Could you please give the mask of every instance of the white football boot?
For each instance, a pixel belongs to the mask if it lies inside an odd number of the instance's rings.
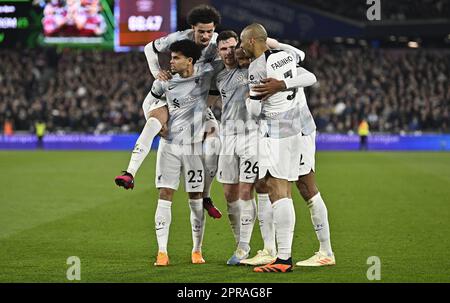
[[[265,249],[261,250],[258,250],[257,254],[252,258],[246,259],[240,261],[240,264],[255,266],[266,265],[276,260],[276,256],[273,256]]]
[[[331,257],[321,252],[316,252],[315,255],[310,258],[306,260],[300,261],[295,264],[298,266],[313,267],[335,265],[336,263],[334,253]]]

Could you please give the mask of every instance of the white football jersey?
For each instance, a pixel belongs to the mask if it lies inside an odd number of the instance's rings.
[[[271,96],[266,100],[262,102],[262,108],[260,117],[261,125],[261,130],[264,136],[276,138],[284,138],[296,135],[301,132],[300,110],[298,104],[297,93],[297,89],[290,90],[279,92]],[[254,86],[260,84],[262,79],[269,78],[273,78],[280,80],[297,76],[297,67],[296,60],[293,55],[284,51],[272,50],[268,50],[250,63],[249,70],[250,99],[259,100],[263,98],[252,90]]]
[[[189,78],[183,78],[176,74],[168,81],[155,80],[152,87],[151,93],[153,97],[157,99],[155,102],[167,102],[169,113],[167,142],[181,144],[189,144],[203,141],[204,129],[204,121],[206,120],[207,106],[207,100],[214,71],[210,64],[205,64],[203,69]],[[161,100],[165,94],[165,100]]]
[[[316,125],[312,115],[307,104],[307,102],[303,87],[298,87],[296,97],[297,101],[297,105],[299,109],[299,116],[301,127],[301,131],[303,135],[309,135],[313,133],[316,129]]]
[[[230,70],[224,69],[217,74],[215,78],[215,83],[216,87],[220,93],[222,101],[221,130],[221,135],[233,135],[245,132],[245,130],[256,129],[256,123],[248,123],[252,118],[246,108],[245,101],[249,93],[248,78],[248,69],[238,67]]]

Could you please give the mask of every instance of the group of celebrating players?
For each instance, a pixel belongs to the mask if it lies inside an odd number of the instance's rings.
[[[228,265],[253,265],[255,272],[290,272],[293,268],[291,253],[296,218],[291,193],[291,182],[295,182],[311,213],[311,218],[321,248],[311,258],[296,263],[297,266],[323,266],[336,264],[331,245],[327,209],[315,183],[315,123],[307,105],[303,88],[316,83],[316,76],[299,65],[305,58],[304,52],[270,38],[262,25],[254,23],[244,28],[239,36],[231,30],[215,33],[215,29],[220,23],[220,13],[212,6],[202,5],[192,9],[188,15],[190,29],[170,34],[146,45],[145,52],[151,73],[155,78],[152,88],[143,103],[143,110],[147,121],[135,145],[127,170],[115,178],[115,183],[127,189],[133,188],[136,173],[150,150],[153,139],[159,134],[161,138],[157,153],[156,180],[159,196],[155,217],[155,226],[158,245],[158,252],[154,266],[166,266],[170,263],[167,248],[174,191],[178,189],[180,177],[184,177],[185,189],[188,194],[193,238],[192,264],[205,263],[202,253],[202,242],[205,229],[205,210],[215,219],[223,215],[214,205],[209,193],[214,177],[223,185],[228,215],[236,246],[235,253],[227,260]],[[250,258],[250,241],[255,220],[258,219],[264,246],[254,257]],[[159,53],[171,54],[170,71],[162,70],[158,60]],[[222,108],[220,126],[209,107],[219,101]]]

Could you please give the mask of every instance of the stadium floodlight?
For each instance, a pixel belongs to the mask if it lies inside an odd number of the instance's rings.
[[[419,48],[419,43],[415,41],[409,41],[408,43],[408,47],[413,48]]]

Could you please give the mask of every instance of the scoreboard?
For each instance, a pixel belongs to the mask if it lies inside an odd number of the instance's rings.
[[[177,0],[40,0],[0,0],[0,47],[33,47],[39,45],[58,45],[74,47],[112,49],[119,51],[128,51],[134,49],[141,49],[149,42],[173,32],[177,30]]]
[[[149,42],[172,32],[176,31],[177,22],[176,9],[176,0],[117,0],[115,3],[114,13],[116,22],[114,42],[116,51],[124,51],[128,50],[132,47],[140,47],[144,46]]]
[[[31,1],[23,1],[18,0],[14,1],[13,0],[9,1],[0,0],[0,46],[14,46],[18,42],[22,42],[26,41],[32,27],[33,23],[31,20],[33,17],[33,13]]]

